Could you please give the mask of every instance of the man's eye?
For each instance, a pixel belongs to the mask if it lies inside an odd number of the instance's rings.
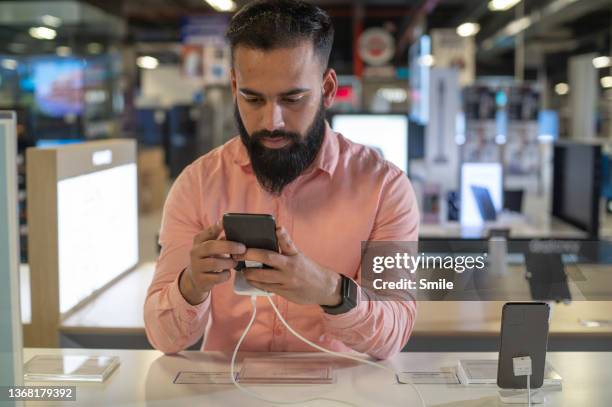
[[[283,102],[290,104],[296,103],[300,101],[303,98],[299,97],[296,97],[292,98],[283,98]]]
[[[255,97],[253,98],[245,98],[246,102],[249,103],[253,104],[257,104],[262,102],[262,99],[260,98]]]

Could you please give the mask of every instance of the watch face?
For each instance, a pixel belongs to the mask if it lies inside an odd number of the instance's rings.
[[[346,282],[346,291],[342,290],[344,291],[343,302],[348,306],[348,310],[354,308],[357,304],[358,293],[357,292],[358,287],[356,283],[351,279],[347,277],[344,277],[344,281]]]
[[[332,307],[326,306],[321,306],[326,313],[336,315],[344,313],[349,311],[355,307],[357,302],[357,291],[358,287],[356,283],[348,277],[341,275],[342,280],[341,283],[341,292],[342,300],[340,304],[336,306]]]

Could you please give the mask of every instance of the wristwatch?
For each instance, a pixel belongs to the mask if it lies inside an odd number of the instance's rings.
[[[357,294],[358,287],[356,283],[351,279],[341,274],[341,303],[335,306],[331,306],[321,305],[321,306],[325,313],[335,315],[343,314],[351,310],[357,306],[358,292]]]

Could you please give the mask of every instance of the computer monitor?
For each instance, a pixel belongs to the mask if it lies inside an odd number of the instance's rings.
[[[552,215],[587,232],[590,238],[597,238],[599,234],[599,202],[601,187],[601,160],[602,154],[600,145],[573,142],[561,142],[554,145],[553,175]]]
[[[495,216],[491,214],[500,212],[503,206],[503,195],[502,188],[503,182],[502,171],[502,167],[500,163],[463,163],[461,169],[461,187],[460,222],[462,226],[478,226],[482,225],[484,221],[494,220]]]
[[[106,140],[42,149],[29,149],[27,158],[30,265],[32,272],[32,288],[34,292],[36,273],[57,274],[59,313],[64,315],[80,303],[135,266],[139,260],[136,144],[134,140]],[[53,264],[43,264],[47,259],[57,259]],[[33,324],[37,315],[33,309]]]
[[[408,127],[409,125],[408,116],[404,114],[337,114],[332,116],[332,128],[350,140],[373,148],[381,154],[383,158],[391,162],[401,169],[404,173],[408,173]]]
[[[22,328],[20,314],[19,291],[19,248],[17,206],[18,199],[17,192],[17,151],[16,116],[14,112],[0,111],[0,226],[0,279],[2,283],[0,287],[0,367],[0,386],[14,386],[22,383]]]
[[[558,113],[553,110],[541,110],[538,114],[538,139],[542,142],[553,142],[559,138],[559,120]]]
[[[523,199],[525,194],[523,189],[504,189],[503,194],[503,209],[512,212],[519,213],[523,213]]]

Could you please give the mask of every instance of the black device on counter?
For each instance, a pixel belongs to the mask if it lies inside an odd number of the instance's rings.
[[[543,385],[549,326],[549,317],[550,309],[548,303],[536,302],[511,302],[504,305],[502,313],[502,320],[499,353],[497,383],[500,388],[507,389],[527,389],[527,377],[514,375],[513,359],[526,356],[531,357],[532,371],[530,382],[531,388],[539,388]]]

